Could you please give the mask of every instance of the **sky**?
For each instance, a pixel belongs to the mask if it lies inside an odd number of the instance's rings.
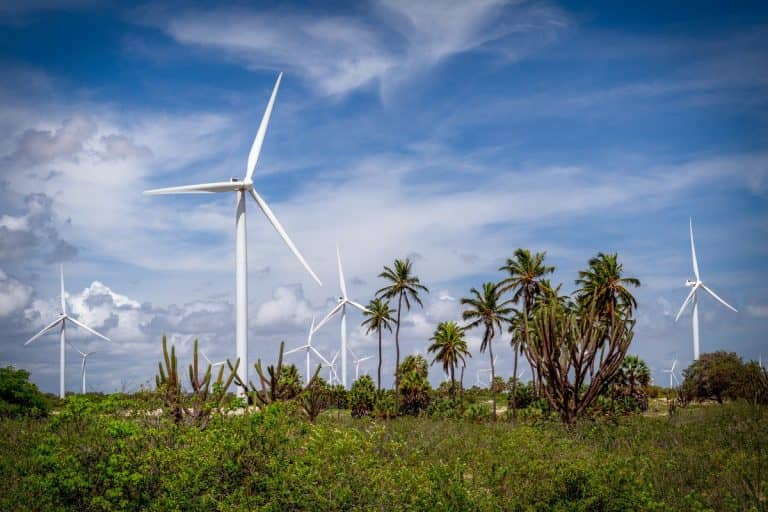
[[[498,269],[518,246],[544,252],[565,292],[574,290],[577,274],[597,252],[618,252],[626,274],[640,279],[635,337],[630,350],[647,361],[657,382],[668,381],[663,371],[677,358],[684,368],[692,360],[691,313],[674,318],[688,291],[683,283],[693,276],[688,235],[689,217],[693,222],[702,279],[739,312],[734,314],[707,296],[700,297],[701,351],[729,350],[747,359],[768,358],[768,8],[757,2],[652,2],[422,1],[206,3],[39,1],[0,4],[0,364],[25,368],[45,392],[58,388],[58,337],[52,333],[25,347],[24,342],[58,315],[58,270],[64,264],[69,312],[114,340],[108,344],[80,330],[67,331],[74,346],[98,352],[88,359],[89,388],[100,391],[132,390],[153,380],[165,333],[187,364],[195,337],[211,359],[234,358],[234,198],[228,194],[148,197],[140,192],[151,188],[243,178],[252,141],[279,71],[285,73],[253,182],[323,282],[320,288],[294,258],[252,202],[248,204],[249,357],[274,361],[281,339],[290,348],[304,343],[312,317],[325,315],[339,296],[335,246],[339,244],[351,298],[365,304],[384,283],[377,275],[396,258],[410,257],[415,272],[429,289],[423,305],[404,313],[401,336],[402,352],[424,354],[438,322],[459,319],[469,289],[505,277]],[[374,355],[378,340],[360,327],[361,315],[353,312],[349,317],[350,346],[360,355]],[[471,352],[464,383],[471,384],[490,361],[479,351],[480,329],[467,333]],[[315,334],[315,345],[329,358],[339,345],[339,322],[335,319]],[[513,356],[507,333],[495,339],[498,375],[511,376]],[[80,357],[67,348],[67,390],[78,390]],[[393,337],[384,337],[384,373],[388,384],[394,367]],[[436,364],[429,374],[433,385],[445,378]],[[375,363],[368,361],[360,369],[375,375]],[[303,372],[303,356],[288,356]]]

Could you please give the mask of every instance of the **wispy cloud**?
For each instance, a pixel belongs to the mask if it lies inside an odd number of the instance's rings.
[[[549,40],[570,23],[563,11],[548,4],[502,0],[431,2],[406,2],[398,0],[382,0],[368,3],[365,15],[347,14],[305,14],[283,10],[267,10],[223,8],[205,11],[192,10],[177,14],[151,12],[143,21],[161,25],[168,34],[180,43],[223,52],[231,59],[251,69],[279,68],[300,74],[311,87],[326,95],[343,95],[361,88],[377,86],[383,94],[405,81],[421,75],[452,56],[478,50],[495,50],[509,58],[519,58],[531,50],[530,39],[541,42]]]

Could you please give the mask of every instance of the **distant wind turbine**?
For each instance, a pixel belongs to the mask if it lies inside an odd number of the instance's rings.
[[[689,225],[691,248],[692,260],[695,280],[686,280],[685,286],[691,288],[690,292],[683,303],[674,321],[677,321],[685,309],[688,303],[692,301],[692,320],[694,360],[698,360],[700,352],[699,335],[698,302],[697,291],[701,288],[711,295],[715,299],[730,310],[737,312],[737,310],[726,302],[713,291],[704,284],[700,277],[694,241],[692,226],[692,219],[689,219]]]
[[[368,311],[365,307],[348,298],[340,255],[339,247],[336,245],[340,288],[341,294],[338,299],[337,303],[315,328],[315,333],[336,314],[341,312],[341,382],[346,389],[347,385],[347,373],[346,369],[347,363],[347,341],[346,318],[346,306],[350,305],[364,312]]]
[[[211,367],[212,371],[213,372],[217,366],[224,366],[226,363],[226,361],[212,362],[202,350],[200,351],[202,356],[205,360]]]
[[[329,374],[329,384],[334,386],[334,383],[339,381],[338,375],[336,371],[336,362],[338,358],[340,352],[337,350],[330,362],[328,362]]]
[[[60,359],[59,398],[65,398],[65,366],[66,324],[68,321],[98,337],[111,342],[109,338],[101,334],[79,321],[67,315],[64,284],[63,264],[60,267],[60,290],[61,312],[57,319],[25,342],[25,346],[53,329],[61,323],[60,332]],[[83,359],[83,374],[84,376],[85,361]]]
[[[284,353],[285,356],[294,353],[304,351],[306,356],[306,366],[305,370],[306,374],[306,383],[309,383],[311,378],[310,371],[310,353],[314,353],[323,363],[330,367],[330,364],[327,360],[312,344],[312,337],[315,323],[315,319],[313,316],[306,343],[303,345],[290,350]]]
[[[668,373],[670,376],[670,388],[673,388],[675,384],[679,385],[680,384],[678,379],[675,373],[675,370],[678,362],[676,358],[669,369],[663,370],[664,373]]]
[[[86,368],[87,358],[93,354],[97,351],[84,352],[79,349],[73,344],[70,342],[66,342],[82,356],[81,368],[82,389],[81,393],[86,395]]]
[[[353,358],[353,362],[355,369],[355,381],[357,381],[359,377],[359,368],[361,363],[365,361],[373,358],[373,356],[358,357],[350,347],[349,351]]]
[[[245,177],[241,180],[233,178],[229,181],[156,189],[143,192],[148,195],[235,192],[237,202],[235,223],[236,237],[235,265],[236,269],[235,318],[235,333],[237,356],[239,360],[238,375],[243,383],[248,383],[247,305],[248,301],[247,286],[246,219],[245,215],[246,205],[246,193],[250,195],[297,259],[318,284],[322,285],[321,281],[309,266],[268,205],[255,189],[252,180],[267,130],[276,97],[282,77],[281,72],[277,79],[248,157]],[[246,389],[241,388],[238,392],[239,396],[245,396]]]

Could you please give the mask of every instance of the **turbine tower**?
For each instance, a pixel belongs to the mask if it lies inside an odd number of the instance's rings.
[[[60,365],[59,388],[59,398],[65,398],[65,365],[66,323],[71,322],[94,335],[107,341],[111,341],[110,339],[94,330],[83,323],[67,315],[65,296],[63,266],[60,266],[60,290],[61,312],[58,318],[24,343],[25,346],[53,329],[61,323],[60,332]],[[83,373],[85,363],[83,361]]]
[[[86,394],[86,368],[87,358],[93,354],[97,351],[84,352],[79,349],[73,344],[70,342],[67,343],[73,348],[80,354],[82,358],[81,369],[82,389],[81,394]]]
[[[252,180],[267,130],[276,97],[282,77],[281,72],[277,79],[256,135],[248,157],[245,177],[241,180],[233,178],[229,181],[156,189],[143,192],[148,195],[234,192],[236,196],[236,207],[235,224],[236,238],[235,261],[235,311],[235,334],[237,357],[240,361],[238,373],[242,383],[248,383],[247,306],[248,301],[247,286],[246,219],[246,194],[250,194],[253,199],[294,255],[317,283],[322,286],[321,281],[309,266],[268,205],[255,189]],[[239,396],[245,396],[246,390],[241,388],[238,392]]]
[[[694,360],[698,360],[700,352],[699,335],[698,304],[697,292],[700,288],[710,294],[713,298],[732,311],[737,312],[737,310],[730,305],[704,284],[700,277],[694,241],[692,226],[692,219],[689,219],[689,226],[691,247],[692,261],[695,278],[695,280],[686,280],[685,286],[692,288],[675,318],[675,322],[679,319],[689,302],[692,302],[692,320]]]
[[[363,312],[369,311],[364,306],[348,298],[340,255],[339,247],[336,245],[340,288],[341,294],[338,299],[337,303],[315,328],[315,333],[336,314],[341,312],[341,380],[345,388],[347,387],[347,350],[346,313],[347,305],[353,306]]]
[[[315,319],[313,316],[306,344],[288,351],[283,354],[288,355],[294,353],[304,351],[306,354],[306,383],[308,384],[310,380],[310,352],[314,353],[320,360],[328,366],[330,366],[330,364],[326,358],[312,346],[312,336],[314,331]]]

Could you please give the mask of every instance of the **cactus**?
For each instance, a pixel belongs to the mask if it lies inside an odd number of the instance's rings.
[[[252,403],[262,408],[269,404],[284,400],[289,400],[305,392],[309,387],[309,383],[301,388],[297,394],[295,382],[288,382],[283,378],[284,372],[288,368],[284,368],[282,362],[285,342],[281,340],[277,364],[268,366],[266,374],[264,373],[261,360],[259,358],[254,366],[258,375],[261,388],[260,392],[252,382],[249,382],[247,387],[233,369],[232,365],[228,362],[229,367],[233,374],[236,385],[250,390],[249,394]],[[311,380],[310,378],[310,384],[317,376],[321,368],[319,364]]]
[[[212,366],[208,364],[201,378],[198,354],[198,340],[194,340],[193,359],[189,367],[189,376],[192,392],[185,396],[183,392],[178,372],[178,365],[174,347],[172,344],[169,353],[165,335],[162,339],[165,369],[162,362],[158,363],[159,373],[156,377],[157,390],[161,392],[165,409],[177,424],[187,419],[191,423],[205,427],[213,411],[219,409],[222,401],[235,376],[239,363],[239,359],[234,366],[230,365],[232,371],[228,377],[224,379],[224,367],[220,368],[217,378],[211,391]]]

